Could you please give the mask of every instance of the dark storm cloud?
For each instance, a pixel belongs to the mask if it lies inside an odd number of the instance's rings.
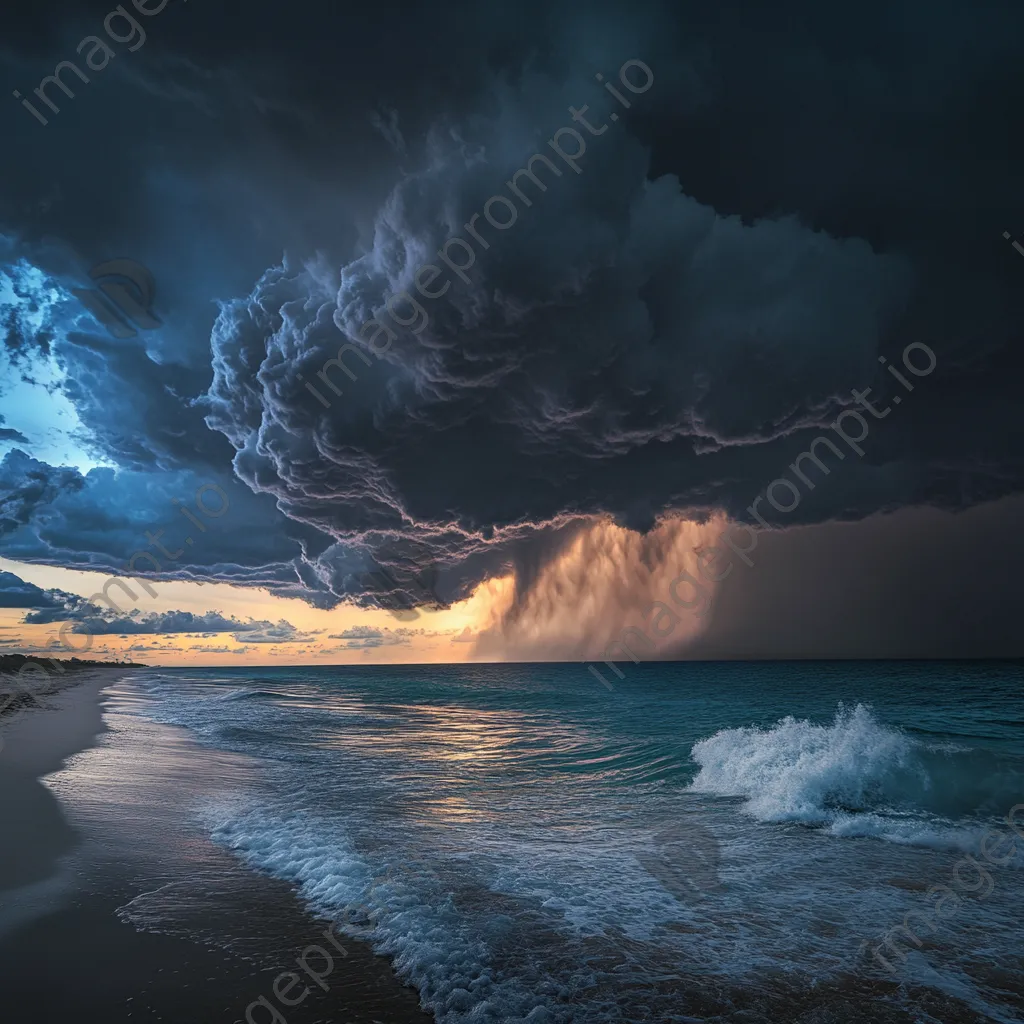
[[[41,609],[46,608],[63,607],[62,596],[56,592],[45,590],[23,580],[11,573],[0,570],[0,608],[34,608]]]
[[[72,568],[124,572],[131,560],[138,576],[265,585],[286,594],[300,587],[300,562],[304,548],[313,558],[325,545],[317,545],[310,531],[291,527],[269,500],[260,498],[229,477],[205,478],[189,471],[154,473],[95,469],[84,475],[73,469],[51,467],[15,449],[0,464],[0,531],[4,536],[3,554],[17,560],[61,565]],[[210,519],[198,509],[197,491],[213,483],[228,497],[227,510]],[[220,501],[211,489],[200,495],[207,508],[217,513]],[[187,509],[200,526],[180,513]],[[150,557],[134,555],[149,551]]]
[[[526,74],[513,87],[494,82],[486,114],[436,132],[420,165],[401,180],[379,212],[371,250],[348,265],[286,262],[267,271],[247,300],[226,306],[213,332],[215,367],[209,422],[236,446],[236,471],[255,488],[274,494],[284,512],[338,538],[372,544],[383,561],[403,544],[443,564],[513,543],[574,515],[606,512],[642,528],[665,509],[724,510],[747,519],[746,506],[852,401],[851,390],[873,387],[875,396],[893,393],[878,357],[896,358],[923,326],[936,326],[947,273],[906,230],[864,222],[818,227],[811,218],[829,207],[818,195],[813,210],[794,196],[776,212],[748,219],[739,192],[721,212],[684,191],[700,153],[687,151],[669,173],[650,176],[667,158],[654,113],[683,129],[693,110],[734,92],[703,65],[708,88],[672,107],[678,68],[657,62],[659,43],[651,39],[654,88],[633,100],[646,146],[618,126],[588,139],[580,176],[538,168],[547,192],[525,183],[533,203],[504,234],[479,221],[490,249],[478,245],[468,284],[445,270],[437,252],[494,193],[509,194],[503,183],[567,120],[566,107],[591,103],[593,124],[606,124],[610,101],[592,81],[593,69],[607,70],[607,46],[579,47],[559,72]],[[998,381],[999,341],[976,348],[974,331],[956,335],[945,325],[934,340],[940,368],[893,421],[877,427],[864,458],[848,462],[836,487],[821,487],[799,514],[806,521],[859,516],[922,501],[957,507],[1011,492],[1021,483],[1020,422],[1014,396]],[[988,322],[1022,303],[1007,290],[980,289],[974,272],[965,277],[957,302]],[[398,312],[414,326],[388,342],[361,328],[394,295],[415,295],[422,312],[403,296]],[[335,364],[328,373],[345,394],[337,398],[315,375],[346,341],[365,352],[370,366],[346,356],[359,381],[351,384]],[[842,99],[874,111],[880,82],[853,74]],[[430,262],[443,267],[436,299],[422,298],[412,285],[416,268]],[[837,204],[855,184],[835,166],[820,185]],[[802,50],[798,66],[825,75],[819,48],[786,40],[782,48]],[[907,115],[941,114],[927,98],[907,94],[901,107]],[[978,49],[975,77],[989,75],[985,61],[1010,54],[997,43]],[[948,143],[937,127],[920,140],[933,159]],[[304,386],[314,380],[333,402],[326,410]],[[946,225],[917,223],[918,232],[939,236]],[[899,184],[880,176],[870,183],[883,193]],[[1007,318],[999,331],[1005,341],[1017,330]],[[744,118],[761,99],[748,94]],[[753,18],[750,38],[766,30]]]
[[[193,400],[207,389],[211,378],[209,337],[219,297],[245,293],[262,270],[286,251],[333,253],[340,263],[349,253],[397,173],[390,144],[374,127],[380,111],[394,110],[401,98],[404,128],[412,132],[461,88],[473,89],[468,67],[448,68],[445,48],[429,40],[501,40],[507,53],[522,47],[508,30],[520,14],[496,17],[473,5],[451,6],[449,23],[432,11],[408,12],[399,21],[378,9],[376,22],[355,32],[350,15],[337,20],[335,5],[313,3],[285,24],[273,6],[248,5],[242,18],[213,8],[170,8],[152,23],[144,52],[120,55],[44,129],[14,103],[11,131],[32,159],[8,162],[0,207],[10,249],[47,273],[64,290],[91,286],[85,271],[99,260],[126,254],[148,266],[157,282],[154,310],[164,327],[131,340],[115,340],[71,302],[47,309],[41,329],[30,316],[42,299],[29,290],[8,340],[24,358],[52,352],[67,376],[63,389],[75,406],[94,450],[106,460],[139,472],[230,471],[231,449],[221,434],[208,430]],[[191,550],[175,571],[188,578],[264,582],[330,604],[374,564],[363,551],[332,550],[309,529],[300,529],[302,565],[267,571],[258,538],[281,547],[282,518],[270,515],[256,532],[232,529],[249,550],[200,561]],[[77,10],[62,11],[58,2],[40,19],[31,8],[20,13],[27,24],[8,34],[3,78],[25,92],[95,26]],[[108,566],[139,546],[135,539],[94,535],[66,521],[60,549],[30,523],[7,553],[32,560]],[[394,72],[413,58],[435,85],[410,92]],[[468,45],[462,48],[482,74],[494,55]],[[328,16],[333,31],[309,35],[308,23]],[[131,492],[119,495],[124,477],[111,482],[111,499],[135,500]],[[91,155],[87,172],[67,155],[87,149]],[[327,74],[308,76],[318,53]],[[349,47],[339,65],[338,45]],[[126,130],[112,138],[111,124]]]
[[[262,586],[279,595],[301,597],[320,607],[333,607],[339,599],[330,586],[335,573],[354,582],[370,565],[362,553],[342,550],[318,533],[279,514],[270,498],[256,495],[229,476],[202,476],[189,471],[152,473],[95,469],[84,475],[73,469],[50,467],[16,450],[0,461],[0,524],[4,555],[14,559],[154,580],[169,579]],[[209,519],[197,508],[196,492],[213,483],[230,497],[227,512]],[[202,499],[215,512],[219,504],[216,493],[208,490]],[[205,534],[181,513],[184,508],[207,529]],[[129,584],[138,595],[141,584],[133,582]]]
[[[18,343],[52,350],[70,376],[65,388],[101,453],[134,472],[94,482],[63,470],[3,464],[14,489],[0,512],[5,555],[115,568],[140,544],[121,509],[153,489],[133,524],[153,528],[170,519],[155,474],[236,473],[254,492],[250,514],[174,567],[179,577],[260,583],[327,603],[362,587],[362,572],[432,564],[446,569],[445,598],[506,562],[528,568],[597,512],[643,529],[664,509],[725,510],[736,516],[835,418],[855,387],[890,396],[896,386],[876,360],[896,362],[909,341],[926,341],[938,355],[938,369],[873,430],[863,458],[847,459],[788,522],[852,519],[916,503],[958,508],[1019,491],[1024,474],[1018,391],[1024,277],[1001,233],[1024,229],[1024,202],[1016,182],[1024,157],[1015,118],[1024,103],[1020,9],[989,1],[936,8],[918,1],[822,4],[792,0],[779,6],[748,3],[576,7],[570,4],[349,10],[313,3],[290,21],[274,5],[246,4],[245,16],[192,4],[163,12],[141,53],[121,56],[44,130],[11,101],[14,132],[38,159],[12,162],[0,217],[51,273],[71,274],[63,246],[88,262],[128,253],[154,270],[162,330],[120,343],[80,322]],[[504,233],[478,223],[491,247],[438,299],[420,298],[430,322],[419,333],[401,332],[379,361],[359,338],[360,325],[412,282],[412,274],[495,193],[569,118],[570,103],[608,131],[589,136],[579,175],[556,159],[561,176],[539,167],[548,191],[521,183],[533,202]],[[10,35],[9,88],[26,88],[86,31],[79,22],[25,12],[25,31]],[[595,80],[635,57],[649,63],[656,81],[615,124],[607,121],[616,104]],[[370,367],[349,354],[359,382],[330,371],[343,394],[326,410],[304,386],[347,339],[365,350]],[[88,146],[94,162],[87,174],[66,157]]]
[[[80,288],[95,293],[94,283],[87,275],[88,263],[64,244],[49,240],[38,244],[0,233],[0,285],[8,277],[16,301],[6,312],[6,350],[13,370],[24,380],[31,382],[50,358],[63,374],[60,389],[73,406],[88,436],[88,448],[122,467],[140,469],[224,466],[231,453],[226,444],[207,430],[189,396],[202,392],[209,378],[209,355],[192,357],[196,365],[186,365],[187,351],[166,352],[167,341],[186,334],[186,325],[176,322],[132,339],[115,339],[72,293]],[[5,301],[0,287],[0,311]]]
[[[31,458],[16,448],[6,455],[0,465],[0,535],[5,537],[5,553],[11,550],[11,538],[21,530],[26,529],[40,510],[49,506],[60,497],[70,500],[83,486],[82,478],[75,470],[65,467],[55,468]]]

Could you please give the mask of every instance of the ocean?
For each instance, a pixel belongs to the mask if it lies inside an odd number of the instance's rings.
[[[1024,1009],[1024,806],[1013,831],[1006,814],[1024,801],[1024,667],[1019,663],[663,663],[632,666],[609,693],[579,665],[399,666],[141,671],[117,687],[108,713],[184,728],[200,744],[224,753],[223,772],[187,806],[198,827],[245,864],[296,886],[307,906],[386,956],[439,1022],[770,1021],[1020,1021]],[[137,908],[136,927],[152,927],[160,907]]]

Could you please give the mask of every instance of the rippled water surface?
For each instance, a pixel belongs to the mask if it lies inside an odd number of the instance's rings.
[[[308,904],[371,940],[441,1021],[844,1020],[1019,1020],[1024,1018],[1024,807],[1017,838],[1004,818],[1024,797],[1024,691],[1020,664],[744,664],[633,665],[613,693],[598,687],[581,666],[401,667],[145,672],[121,695],[122,711],[188,729],[202,744],[246,758],[245,784],[205,790],[193,813],[214,840],[265,873],[296,883]],[[882,941],[912,911],[913,940]]]

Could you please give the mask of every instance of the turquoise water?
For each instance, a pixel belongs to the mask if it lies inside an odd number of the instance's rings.
[[[148,718],[188,728],[202,743],[250,756],[258,766],[258,785],[233,792],[229,782],[195,811],[212,837],[258,869],[296,883],[312,908],[336,918],[388,956],[440,1021],[843,1020],[1020,1020],[1024,1015],[1024,807],[1018,839],[1005,822],[1007,811],[1024,800],[1024,671],[1019,663],[680,663],[632,666],[609,693],[578,665],[452,666],[148,671],[135,679]],[[882,940],[910,911],[929,918],[895,953]],[[985,830],[1004,836],[995,864],[978,859]]]

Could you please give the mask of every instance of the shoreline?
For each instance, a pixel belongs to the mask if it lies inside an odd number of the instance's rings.
[[[59,858],[73,849],[77,838],[56,798],[42,779],[60,770],[68,759],[92,746],[105,729],[101,693],[119,677],[110,670],[86,670],[59,681],[59,685],[34,688],[31,693],[35,706],[21,705],[9,707],[0,721],[0,821],[10,824],[15,841],[0,842],[0,893],[47,880],[57,871]]]
[[[213,842],[191,817],[196,802],[226,783],[243,779],[247,767],[196,743],[183,729],[152,723],[133,714],[127,672],[93,671],[78,673],[34,707],[21,708],[1,721],[6,745],[0,752],[0,905],[0,962],[34,996],[19,1018],[25,1024],[80,1017],[125,1023],[192,1019],[229,1024],[299,1023],[336,1019],[357,1024],[430,1024],[433,1018],[419,1007],[419,994],[398,979],[388,958],[376,955],[365,940],[338,933],[344,957],[322,937],[334,923],[307,909],[294,885],[259,873]],[[313,972],[325,972],[316,945],[334,951],[330,975],[314,985],[302,1005],[281,1010],[274,983],[303,956]],[[63,983],[54,986],[51,969],[56,955],[61,955]]]
[[[17,682],[20,699],[11,700],[0,711],[0,765],[9,760],[23,768],[31,767],[25,758],[34,758],[34,770],[47,774],[59,769],[65,759],[89,747],[103,730],[101,691],[122,677],[126,670],[112,667],[82,669],[40,684]]]

